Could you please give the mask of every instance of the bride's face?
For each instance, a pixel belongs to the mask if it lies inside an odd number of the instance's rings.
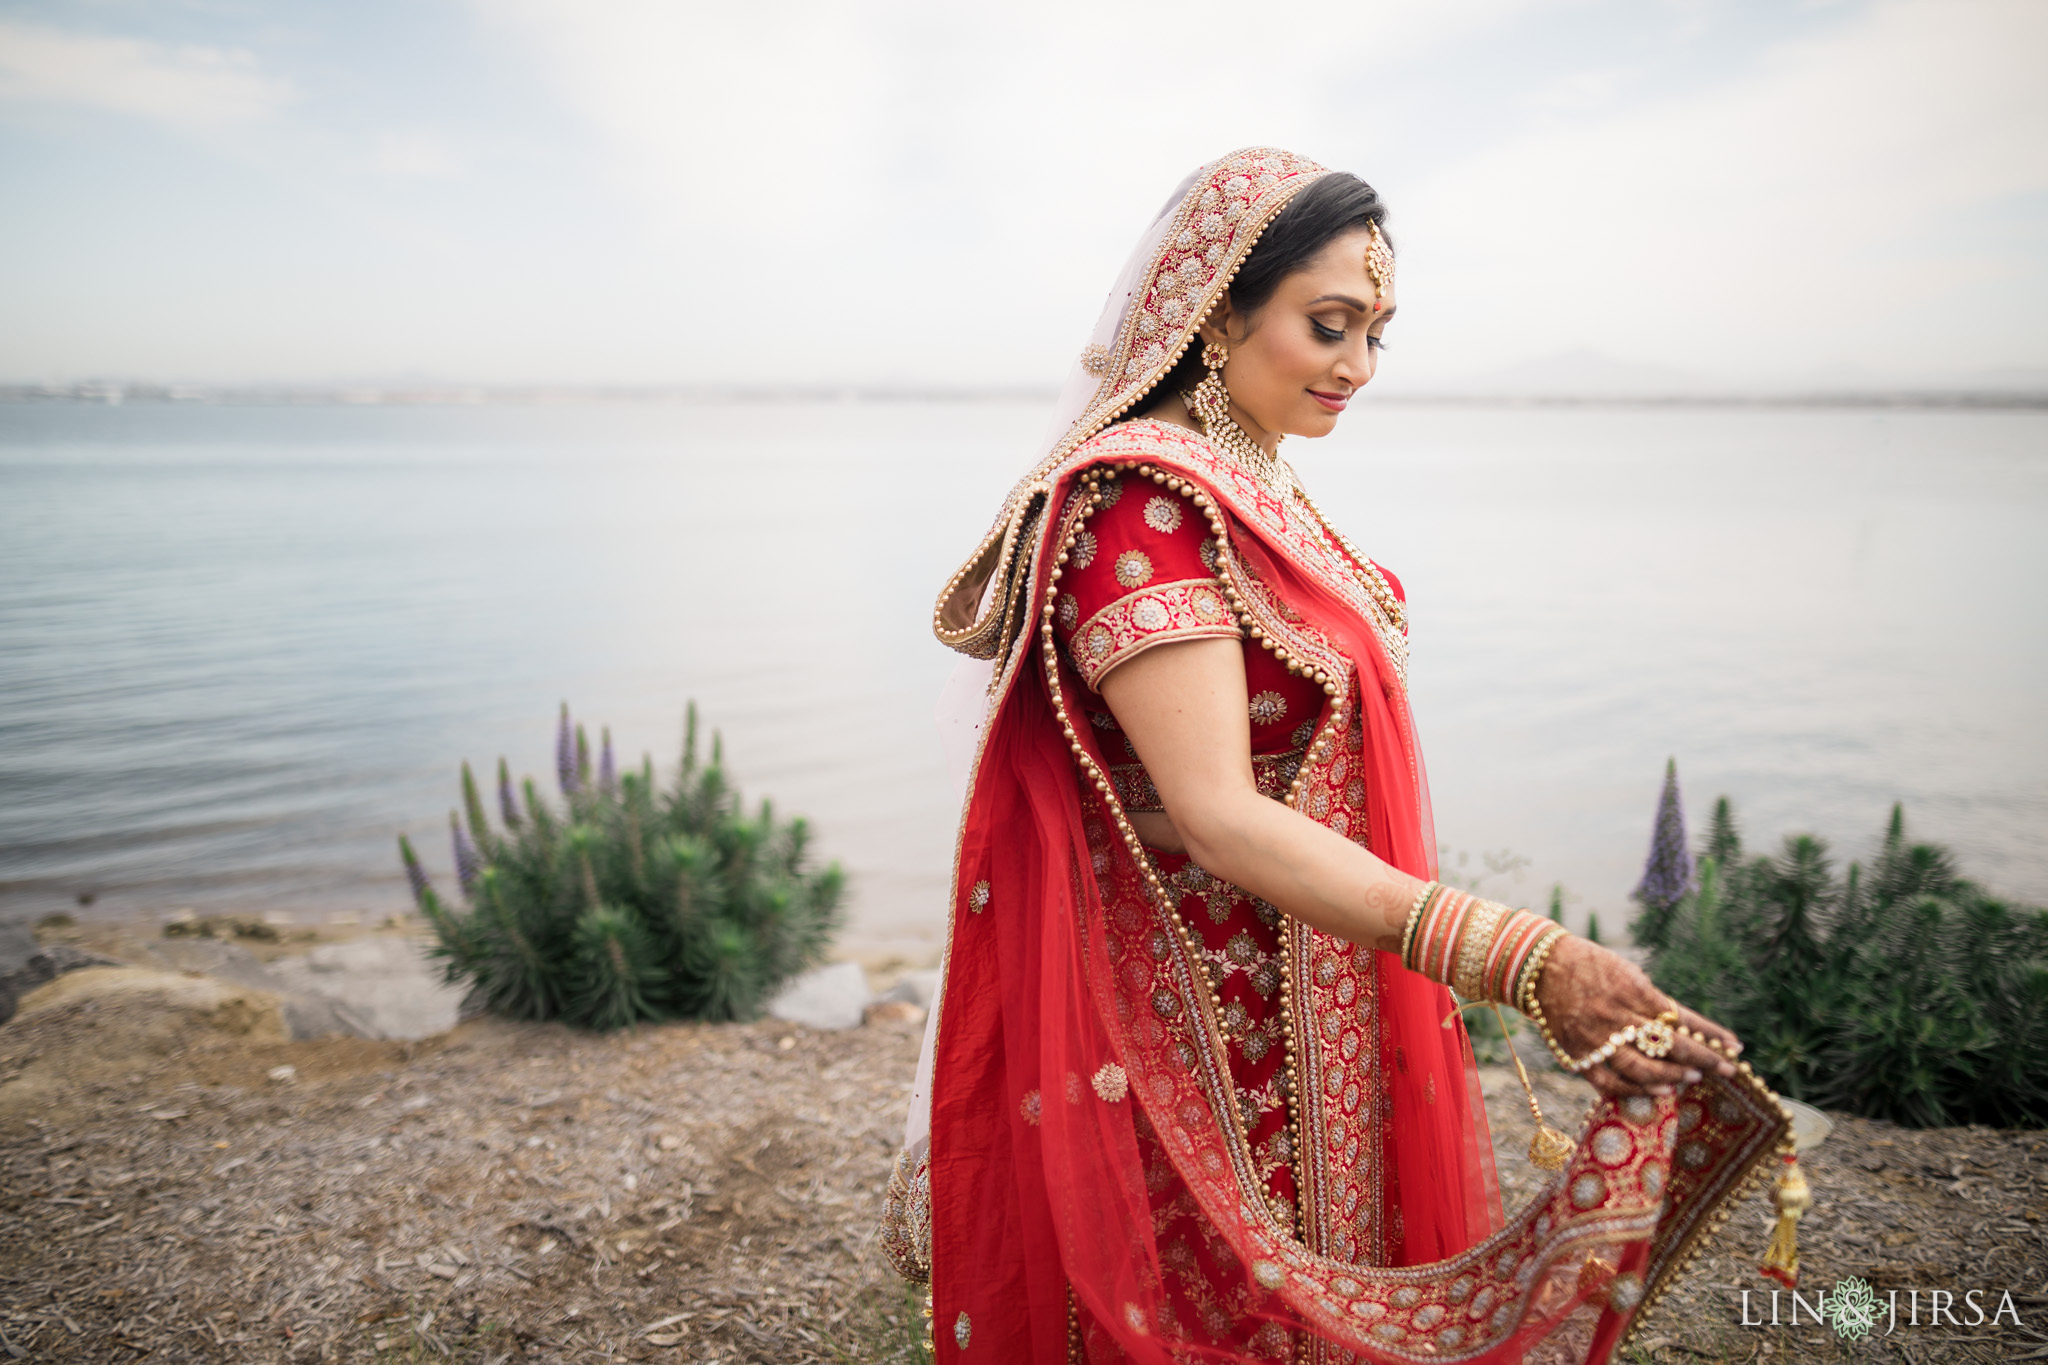
[[[1305,267],[1284,277],[1266,303],[1250,319],[1232,311],[1227,297],[1201,329],[1205,340],[1221,340],[1230,350],[1223,376],[1241,425],[1255,441],[1283,434],[1317,437],[1332,431],[1349,400],[1374,376],[1381,336],[1395,310],[1392,286],[1379,294],[1365,266],[1371,233],[1360,230],[1334,238]]]

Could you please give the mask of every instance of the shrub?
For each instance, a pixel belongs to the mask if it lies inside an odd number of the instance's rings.
[[[1746,1042],[1745,1058],[1775,1087],[1796,1098],[1916,1127],[1980,1123],[2004,1126],[2048,1126],[2048,911],[2010,905],[1961,877],[1946,849],[1906,841],[1902,809],[1897,805],[1869,873],[1857,862],[1838,876],[1826,843],[1810,835],[1789,836],[1775,856],[1745,856],[1729,802],[1720,800],[1692,887],[1671,907],[1648,966],[1659,987],[1733,1028]]]
[[[750,818],[724,769],[721,740],[714,733],[708,765],[698,765],[696,707],[688,710],[681,764],[672,788],[658,791],[651,757],[635,772],[617,773],[607,730],[595,778],[585,730],[572,724],[565,704],[558,729],[557,769],[564,805],[553,809],[528,778],[516,795],[503,759],[498,769],[499,828],[493,828],[468,763],[461,769],[465,820],[450,812],[454,858],[462,904],[449,905],[432,888],[408,839],[400,836],[400,852],[417,902],[436,933],[447,981],[469,982],[488,1011],[520,1019],[557,1019],[593,1029],[614,1029],[645,1019],[746,1019],[787,978],[819,961],[839,924],[843,877],[837,864],[807,871],[808,828],[802,818],[778,821],[766,800]]]

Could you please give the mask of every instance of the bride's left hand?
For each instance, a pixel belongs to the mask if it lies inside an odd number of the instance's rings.
[[[1665,1011],[1675,1010],[1681,1026],[1720,1043],[1719,1053],[1680,1032],[1669,1055],[1661,1060],[1648,1057],[1631,1045],[1620,1048],[1605,1062],[1580,1073],[1602,1093],[1617,1097],[1643,1093],[1667,1094],[1711,1071],[1731,1077],[1742,1045],[1729,1030],[1668,998],[1638,967],[1605,948],[1572,934],[1560,938],[1545,962],[1536,986],[1538,1002],[1559,1045],[1574,1058],[1586,1057],[1624,1027],[1649,1021]]]

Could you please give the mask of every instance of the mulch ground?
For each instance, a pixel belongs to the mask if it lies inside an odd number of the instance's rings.
[[[919,1360],[920,1311],[881,1258],[872,1232],[916,1057],[918,1027],[900,1022],[823,1035],[776,1024],[664,1027],[605,1037],[483,1019],[425,1044],[275,1041],[239,1021],[127,998],[77,1001],[27,1014],[0,1030],[0,1361],[598,1361],[810,1362]],[[1653,1312],[1630,1355],[1636,1361],[2006,1361],[2048,1357],[2047,1135],[1974,1129],[1918,1132],[1841,1117],[1832,1140],[1805,1160],[1818,1202],[1802,1230],[1808,1293],[1854,1273],[1900,1301],[1898,1330],[1850,1345],[1803,1316],[1799,1326],[1742,1326],[1744,1288],[1752,1321],[1770,1316],[1769,1286],[1753,1269],[1769,1227],[1761,1197],[1731,1220],[1721,1242]],[[1484,1076],[1509,1203],[1533,1190],[1537,1175],[1520,1156],[1530,1125],[1511,1072],[1490,1067]],[[1552,1119],[1573,1128],[1588,1092],[1551,1072],[1537,1078]],[[2023,1325],[1971,1326],[1962,1293],[1975,1287],[1987,1319],[2007,1289]],[[1957,1294],[1951,1322],[1926,1325],[1933,1289]],[[1919,1290],[1920,1327],[1906,1324],[1907,1290]]]

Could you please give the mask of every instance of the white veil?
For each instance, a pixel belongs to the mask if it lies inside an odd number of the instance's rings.
[[[1048,428],[1039,445],[1036,459],[1049,454],[1081,418],[1101,385],[1101,374],[1089,367],[1088,358],[1110,353],[1177,209],[1204,168],[1199,167],[1182,178],[1141,235],[1111,289],[1087,343],[1071,365]],[[935,717],[955,798],[964,809],[972,769],[991,700],[989,690],[999,661],[963,657],[941,691]],[[905,1130],[905,1147],[915,1149],[928,1138],[935,1043],[945,978],[943,959],[927,1019]],[[998,590],[993,577],[984,594]]]

